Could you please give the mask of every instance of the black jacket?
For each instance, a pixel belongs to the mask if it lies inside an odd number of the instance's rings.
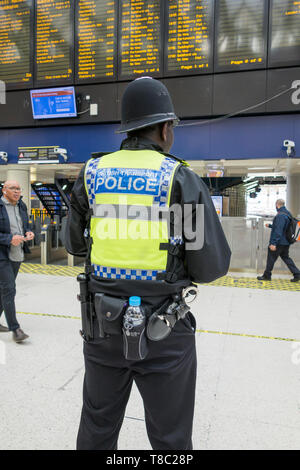
[[[115,279],[92,280],[90,289],[121,296],[135,295],[146,296],[152,295],[161,296],[169,295],[179,291],[185,286],[189,285],[192,281],[198,283],[210,282],[226,274],[229,267],[231,252],[226,239],[207,187],[200,177],[186,166],[180,164],[174,177],[173,189],[171,197],[170,204],[204,204],[204,246],[199,250],[185,251],[183,258],[173,257],[173,268],[176,273],[177,280],[173,282],[161,281],[143,281]],[[85,256],[87,252],[87,244],[83,235],[87,224],[89,209],[88,200],[84,184],[84,169],[83,167],[73,188],[66,232],[66,248],[69,253],[78,256]],[[131,138],[123,140],[121,149],[136,150],[151,149],[163,153],[161,148],[151,141],[144,139]]]
[[[8,214],[5,205],[1,199],[2,195],[0,191],[0,260],[5,260],[9,259],[9,252],[11,241],[13,236],[10,232],[10,224]],[[20,214],[22,220],[24,233],[24,236],[26,232],[31,230],[29,226],[28,219],[27,208],[24,202],[20,199],[18,203]],[[25,253],[30,253],[29,249],[26,242],[25,242],[23,246]]]
[[[278,209],[278,212],[274,219],[272,224],[269,224],[269,226],[272,230],[269,244],[277,246],[280,245],[288,245],[290,244],[286,238],[285,234],[287,228],[290,221],[290,217],[292,217],[290,213],[284,205]]]

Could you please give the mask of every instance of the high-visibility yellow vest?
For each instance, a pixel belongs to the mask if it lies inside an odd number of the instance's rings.
[[[90,235],[92,239],[91,262],[93,269],[93,274],[101,278],[116,279],[158,280],[166,270],[167,265],[168,251],[160,247],[169,245],[170,237],[166,218],[156,217],[155,209],[167,211],[170,206],[170,199],[174,176],[176,169],[181,163],[154,150],[121,150],[116,152],[92,159],[87,162],[85,173],[85,185],[91,210]]]

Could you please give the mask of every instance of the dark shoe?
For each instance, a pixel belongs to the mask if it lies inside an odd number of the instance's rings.
[[[24,333],[22,329],[18,328],[17,330],[13,331],[13,340],[18,343],[19,342],[21,342],[29,337],[28,335]]]
[[[299,282],[300,280],[300,276],[296,275],[297,276],[293,276],[295,277],[289,281],[293,282]]]
[[[9,329],[6,327],[0,324],[0,332],[9,332]]]
[[[262,276],[258,276],[257,279],[257,280],[264,281],[271,281],[271,278],[265,277],[263,274]]]

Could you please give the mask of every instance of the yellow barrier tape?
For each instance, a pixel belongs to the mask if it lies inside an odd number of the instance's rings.
[[[243,337],[263,339],[274,340],[285,341],[296,342],[300,342],[300,339],[286,338],[267,336],[238,333],[227,332],[215,331],[211,330],[197,329],[196,332],[199,333],[204,333],[224,335],[238,336]],[[80,320],[81,318],[77,316],[64,315],[56,314],[38,313],[34,312],[22,312],[18,311],[17,314],[31,315],[51,317],[59,318],[72,319]]]
[[[32,315],[39,316],[54,317],[59,318],[76,319],[80,320],[81,318],[77,316],[64,315],[58,314],[37,313],[35,312],[22,312],[18,311],[17,314]]]
[[[244,337],[251,338],[265,339],[272,340],[286,341],[295,342],[300,342],[300,339],[287,338],[275,337],[271,336],[255,335],[239,333],[225,332],[208,330],[204,330],[200,329],[202,330],[196,330],[197,333],[207,333],[223,335],[227,335]]]
[[[271,281],[259,281],[255,278],[225,276],[210,283],[200,284],[200,286],[211,286],[230,287],[247,288],[269,290],[278,290],[300,292],[300,282],[293,283],[286,279],[274,279]],[[23,273],[36,274],[76,277],[79,273],[84,272],[84,267],[73,267],[54,265],[44,265],[32,263],[22,263],[19,271]]]

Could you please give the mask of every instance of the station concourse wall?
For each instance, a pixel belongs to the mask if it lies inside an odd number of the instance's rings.
[[[286,150],[283,146],[283,141],[289,139],[296,143],[296,151],[294,157],[300,158],[300,114],[283,114],[277,115],[242,117],[230,118],[201,125],[201,120],[196,126],[179,127],[175,128],[175,140],[172,153],[185,160],[218,160],[223,159],[232,160],[236,159],[287,158]],[[68,149],[68,163],[78,163],[85,162],[92,152],[109,152],[117,150],[124,136],[115,134],[118,124],[87,124],[85,125],[67,125],[33,128],[0,129],[0,151],[8,152],[8,164],[14,164],[18,162],[18,147],[31,146],[58,146]],[[189,124],[194,121],[181,121],[181,124],[187,123]]]

